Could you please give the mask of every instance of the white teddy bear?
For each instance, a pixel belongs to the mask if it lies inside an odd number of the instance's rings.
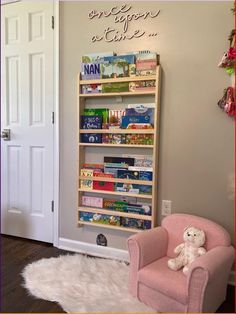
[[[206,252],[205,248],[201,247],[204,245],[205,241],[205,235],[204,231],[194,227],[187,227],[184,231],[183,237],[184,241],[184,243],[182,243],[175,248],[174,252],[179,255],[175,258],[171,259],[168,260],[168,267],[173,270],[179,270],[182,266],[183,268],[183,272],[186,276],[187,275],[189,268],[190,263],[192,263],[197,257],[205,254]]]

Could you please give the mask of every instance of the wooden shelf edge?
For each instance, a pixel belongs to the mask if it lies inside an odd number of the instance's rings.
[[[109,182],[120,183],[135,184],[144,185],[153,186],[153,182],[152,181],[136,180],[125,179],[113,178],[98,177],[92,176],[93,177],[83,176],[79,176],[79,179],[82,180],[90,180],[94,181]]]
[[[79,188],[78,191],[81,192],[86,192],[100,194],[115,195],[122,196],[126,196],[138,198],[148,199],[152,199],[153,195],[137,194],[125,192],[108,191],[98,190],[92,190]]]
[[[103,208],[99,208],[83,207],[78,207],[78,212],[86,212],[103,214],[107,215],[123,217],[139,219],[150,221],[152,220],[152,217],[148,215],[144,215],[131,213],[123,212],[112,210],[107,209]]]
[[[128,92],[110,93],[103,93],[85,94],[81,94],[81,92],[78,96],[82,98],[88,98],[99,97],[103,97],[126,96],[146,95],[154,95],[156,94],[155,90],[150,90],[152,91],[146,91]]]
[[[127,144],[112,144],[96,143],[84,143],[80,142],[79,145],[80,146],[97,147],[120,147],[118,148],[122,147],[125,148],[123,147],[132,148],[148,148],[153,149],[154,147],[154,145],[139,145],[135,144],[137,145]],[[95,131],[94,133],[96,133]]]
[[[137,76],[131,77],[113,78],[108,78],[88,80],[80,80],[80,85],[95,84],[109,83],[126,82],[146,81],[156,80],[156,75],[147,76]]]
[[[130,228],[119,226],[104,224],[100,223],[101,224],[97,223],[89,222],[80,221],[79,219],[78,223],[78,227],[85,225],[87,225],[95,227],[106,228],[116,230],[126,231],[131,232],[138,233],[136,232],[141,232],[145,231],[144,229],[140,229]],[[148,230],[150,230],[149,228]]]
[[[155,133],[155,129],[81,129],[80,128],[79,133],[84,134],[96,133],[107,134],[153,134]]]

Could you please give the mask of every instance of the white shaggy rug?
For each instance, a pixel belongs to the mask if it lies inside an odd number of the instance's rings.
[[[64,310],[69,313],[86,313],[99,312],[108,313],[121,312],[125,313],[129,312],[154,313],[154,310],[148,307],[131,296],[128,291],[128,273],[129,267],[124,263],[112,260],[96,258],[91,258],[78,254],[73,255],[66,255],[55,258],[42,259],[26,266],[22,273],[24,280],[24,287],[35,297],[59,303]]]

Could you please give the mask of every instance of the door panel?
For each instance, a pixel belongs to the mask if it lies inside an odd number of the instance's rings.
[[[51,20],[53,13],[53,2],[32,2],[22,1],[2,6],[2,61],[1,85],[2,89],[2,129],[10,129],[11,135],[10,141],[1,140],[2,154],[2,205],[1,229],[2,233],[48,242],[53,242],[53,214],[51,208],[53,197],[53,127],[51,117],[54,105],[53,92],[53,56],[54,52],[53,45],[53,31],[51,27]]]

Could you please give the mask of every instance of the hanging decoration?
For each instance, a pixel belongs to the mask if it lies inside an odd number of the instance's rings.
[[[233,29],[228,37],[229,43],[229,49],[224,54],[218,65],[218,67],[223,68],[225,69],[227,74],[231,75],[235,73],[236,57],[235,29]],[[235,91],[234,87],[230,86],[230,87],[224,89],[222,98],[218,101],[218,105],[228,116],[235,117],[236,115],[235,95]],[[235,16],[235,6],[232,10],[232,11]]]
[[[218,101],[218,106],[225,112],[230,116],[235,116],[236,112],[235,100],[234,95],[234,91],[233,87],[229,87],[225,89],[224,89],[223,93],[223,97]]]
[[[218,67],[225,68],[226,72],[226,73],[230,75],[234,73],[235,61],[236,57],[235,40],[235,29],[233,29],[230,34],[228,38],[228,39],[230,42],[228,51],[224,53],[224,54],[221,60],[218,65]]]

